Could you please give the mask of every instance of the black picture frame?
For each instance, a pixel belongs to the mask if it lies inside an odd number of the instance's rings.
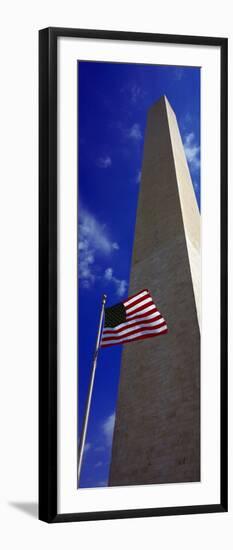
[[[219,512],[226,512],[228,504],[228,403],[227,352],[227,59],[228,43],[226,38],[169,35],[163,34],[148,34],[136,32],[127,32],[54,28],[47,28],[39,31],[39,519],[50,523],[62,522],[173,515]],[[221,55],[221,397],[221,470],[220,474],[221,486],[221,494],[220,503],[205,505],[182,506],[161,508],[136,509],[77,513],[58,514],[57,509],[57,337],[57,131],[57,41],[59,37],[76,37],[103,40],[149,42],[176,44],[216,46],[220,47]]]

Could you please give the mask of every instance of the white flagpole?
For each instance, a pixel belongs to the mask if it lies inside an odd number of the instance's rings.
[[[85,412],[82,430],[80,440],[78,456],[78,488],[79,486],[81,469],[85,444],[87,429],[91,402],[94,382],[96,369],[97,365],[97,361],[102,331],[102,327],[104,315],[105,304],[107,297],[104,293],[102,301],[102,305],[99,323],[99,325],[93,362],[91,374],[89,387],[87,399]]]

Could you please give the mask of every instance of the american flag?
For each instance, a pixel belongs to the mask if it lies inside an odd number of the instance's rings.
[[[105,347],[134,341],[152,337],[166,333],[168,331],[166,322],[157,308],[148,290],[144,289],[136,294],[131,296],[125,301],[105,309],[105,318],[104,327],[102,332],[101,347]]]

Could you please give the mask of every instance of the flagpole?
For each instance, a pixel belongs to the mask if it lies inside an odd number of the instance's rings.
[[[78,456],[78,488],[79,486],[81,469],[85,444],[87,429],[91,402],[94,382],[96,369],[97,365],[98,352],[99,352],[103,321],[105,305],[108,296],[104,294],[102,300],[102,305],[99,323],[98,333],[97,335],[96,346],[94,355],[92,368],[89,386],[87,399],[85,413],[81,435],[80,440]]]

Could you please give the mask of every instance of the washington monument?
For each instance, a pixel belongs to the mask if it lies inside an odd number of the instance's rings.
[[[168,335],[129,344],[123,350],[109,480],[110,486],[200,481],[200,325],[201,321],[200,298],[200,215],[176,118],[167,98],[164,96],[149,109],[145,137],[141,184],[137,214],[130,282],[129,295],[137,293],[141,288],[148,288],[168,324]]]

